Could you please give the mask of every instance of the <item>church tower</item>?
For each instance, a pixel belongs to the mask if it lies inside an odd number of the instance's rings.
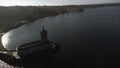
[[[48,42],[47,32],[44,28],[44,26],[42,26],[42,31],[40,32],[41,36],[41,41],[40,39],[42,45],[43,44],[44,44]]]

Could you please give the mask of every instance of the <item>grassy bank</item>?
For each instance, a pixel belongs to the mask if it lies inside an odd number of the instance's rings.
[[[15,6],[13,7],[0,7],[0,32],[5,32],[17,27],[21,26],[21,25],[29,23],[35,21],[37,19],[50,16],[54,16],[60,14],[62,14],[70,12],[80,12],[84,10],[80,7],[78,6],[37,6],[39,7],[33,6],[23,6],[25,7],[21,6]]]
[[[42,18],[50,16],[55,16],[55,15],[67,13],[72,12],[80,12],[84,11],[85,8],[95,8],[99,7],[114,6],[119,6],[120,4],[120,3],[114,3],[110,4],[98,4],[82,5],[74,5],[58,6],[18,6],[2,7],[1,5],[0,10],[0,33],[9,31],[10,30],[20,26],[24,24],[26,24],[34,21],[40,18]]]

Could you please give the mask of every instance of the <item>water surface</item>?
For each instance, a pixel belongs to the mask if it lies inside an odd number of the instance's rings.
[[[6,34],[8,40],[6,44],[6,47],[8,44],[8,48],[12,48],[14,49],[16,45],[21,44],[28,43],[28,42],[40,39],[40,33],[42,24],[43,25],[45,25],[45,27],[48,32],[48,34],[49,40],[54,41],[60,44],[62,48],[62,50],[56,55],[55,55],[51,61],[45,64],[45,67],[53,67],[64,68],[68,67],[73,68],[79,68],[83,66],[88,66],[88,67],[92,66],[101,67],[107,67],[112,65],[113,67],[120,64],[116,61],[119,61],[120,53],[120,12],[120,7],[118,6],[115,7],[107,7],[92,9],[86,9],[86,11],[85,12],[77,13],[70,13],[62,15],[62,14],[57,16],[51,17],[47,17],[43,19],[36,20],[35,22],[25,25],[11,31]],[[35,64],[35,66],[39,66],[41,65]],[[14,44],[15,44],[15,46],[11,46]]]

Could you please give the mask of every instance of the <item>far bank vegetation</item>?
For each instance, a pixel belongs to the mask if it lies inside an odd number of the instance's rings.
[[[54,16],[60,14],[62,14],[70,12],[80,12],[84,10],[80,7],[78,6],[15,6],[13,7],[0,7],[0,32],[5,32],[13,28],[15,28],[24,24],[25,24],[35,21],[37,19],[50,16]]]

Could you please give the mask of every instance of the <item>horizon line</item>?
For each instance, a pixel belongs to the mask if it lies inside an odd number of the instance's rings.
[[[8,5],[10,6],[6,5],[7,6],[3,5],[0,5],[0,7],[9,7],[22,6],[63,6],[76,5],[92,5],[105,4],[120,4],[120,3],[115,3],[117,2],[113,3],[100,3],[88,4],[68,4],[64,5],[66,4],[60,5]]]

